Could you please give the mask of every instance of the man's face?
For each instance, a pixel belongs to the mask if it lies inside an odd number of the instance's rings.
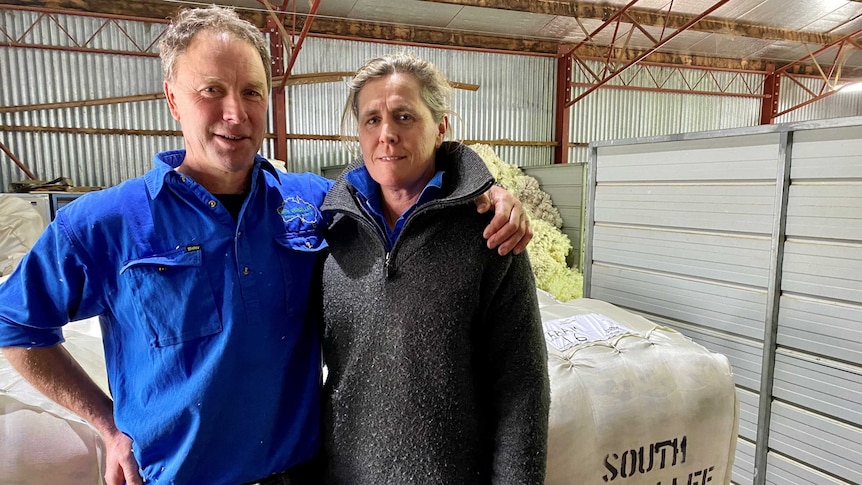
[[[268,94],[266,80],[266,67],[253,46],[228,34],[203,31],[195,36],[186,52],[177,59],[173,79],[165,82],[165,91],[172,115],[181,125],[187,152],[183,164],[202,172],[213,173],[233,173],[248,170],[261,145],[265,129]]]

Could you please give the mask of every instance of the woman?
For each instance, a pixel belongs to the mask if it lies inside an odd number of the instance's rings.
[[[434,65],[410,55],[392,55],[371,60],[353,77],[342,121],[356,119],[362,156],[345,170],[325,199],[322,209],[333,218],[326,236],[331,251],[323,270],[324,355],[329,374],[324,389],[324,453],[327,463],[327,484],[458,484],[485,483],[540,484],[544,477],[549,396],[545,349],[533,278],[526,254],[501,256],[487,249],[481,234],[489,217],[477,214],[471,201],[494,183],[479,156],[461,144],[443,141],[449,127],[451,88]]]

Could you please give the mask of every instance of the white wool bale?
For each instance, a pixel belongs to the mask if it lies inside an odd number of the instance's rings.
[[[672,329],[659,326],[640,316],[600,300],[580,299],[562,303],[540,297],[540,305],[547,344],[551,394],[546,485],[573,485],[612,484],[629,485],[701,485],[729,484],[738,428],[738,405],[730,366],[725,356],[711,352]]]
[[[16,267],[25,254],[29,251],[43,231],[46,223],[40,214],[29,202],[14,196],[0,195],[0,275],[9,275]]]
[[[86,485],[98,485],[103,483],[105,451],[101,436],[85,421],[70,411],[48,399],[23,379],[0,353],[0,482],[6,485],[79,484]],[[71,323],[64,331],[66,348],[101,388],[107,392],[107,380],[98,320],[94,318]]]

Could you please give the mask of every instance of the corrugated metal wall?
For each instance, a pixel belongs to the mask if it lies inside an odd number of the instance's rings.
[[[653,92],[605,88],[600,88],[574,104],[570,109],[571,143],[587,144],[592,142],[640,137],[648,137],[680,133],[755,126],[759,123],[760,99],[751,97],[735,97]],[[744,94],[750,94],[750,87],[759,88],[763,82],[763,76],[758,74],[737,74],[729,72],[716,72],[709,74],[702,70],[650,66],[648,70],[634,67],[608,83],[613,86],[627,85],[634,87],[655,88],[658,79],[664,89],[711,91]],[[570,148],[569,161],[587,163],[589,150],[587,146]],[[591,81],[581,69],[573,69],[573,82],[583,83]],[[596,62],[587,62],[591,70],[599,73],[603,65]],[[586,88],[573,88],[573,98],[584,92]]]
[[[857,401],[862,389],[862,289],[862,158],[862,118],[660,137],[655,139],[604,142],[592,145],[586,226],[585,295],[618,304],[680,331],[711,350],[727,355],[733,366],[740,402],[740,428],[732,482],[739,484],[859,484],[862,480],[862,416]],[[763,468],[755,479],[755,457],[760,454]]]
[[[777,118],[776,123],[783,123],[857,116],[862,115],[862,91],[848,91],[833,94],[825,98],[799,108]],[[781,84],[778,112],[784,111],[792,107],[797,106],[812,99],[811,93],[818,94],[825,92],[824,82],[819,78],[800,78],[796,80],[806,88],[785,78]]]
[[[571,267],[581,268],[582,263],[580,259],[582,252],[582,244],[584,204],[585,195],[584,191],[586,174],[586,164],[573,163],[542,166],[529,167],[524,169],[525,175],[533,177],[539,182],[540,186],[551,198],[555,207],[559,210],[563,220],[562,232],[569,237],[572,245],[572,250],[567,261]]]
[[[161,92],[162,77],[159,58],[23,48],[0,48],[0,77],[3,89],[0,93],[0,107],[85,100]],[[87,134],[73,131],[65,133],[8,131],[0,134],[0,140],[40,178],[70,177],[76,185],[110,185],[142,173],[150,167],[152,156],[155,152],[178,146],[180,138],[170,137]],[[0,114],[0,124],[13,126],[56,127],[75,129],[177,130],[163,100],[90,107],[43,110]],[[94,35],[103,21],[79,16],[56,16],[57,23],[45,16],[22,40],[31,43],[67,47],[91,39],[89,47],[107,49],[133,49],[132,42],[146,47],[161,30],[162,25],[118,20]],[[23,11],[0,10],[6,31],[16,37],[21,37],[41,14]],[[0,169],[0,189],[5,190],[9,182],[27,178],[4,154]]]
[[[314,38],[308,38],[294,68],[293,74],[352,71],[372,58],[395,52],[411,52],[432,62],[453,81],[480,85],[477,91],[455,89],[454,109],[461,118],[452,120],[453,138],[464,140],[489,140],[506,139],[524,142],[552,142],[554,121],[555,60],[543,57],[511,55],[416,47],[406,47],[383,44]],[[340,118],[347,90],[344,82],[293,86],[288,91],[288,132],[300,134],[340,135]],[[319,170],[321,166],[345,164],[353,157],[339,141],[328,142],[299,140],[290,142],[289,152],[292,170]],[[521,166],[547,165],[552,162],[553,147],[495,146],[495,151],[502,160]]]
[[[456,110],[462,117],[453,124],[456,138],[483,140],[507,139],[522,142],[552,142],[556,60],[549,58],[414,47],[316,38],[308,38],[294,68],[295,74],[353,70],[371,57],[399,50],[410,50],[435,62],[452,80],[481,85],[478,91],[456,90]],[[161,73],[158,58],[20,48],[0,48],[0,78],[3,84],[0,105],[9,106],[53,102],[74,101],[161,92]],[[754,126],[758,121],[759,99],[600,89],[572,106],[570,142],[585,144],[595,141],[737,127]],[[29,133],[3,132],[2,141],[43,179],[69,175],[79,185],[110,185],[143,172],[150,167],[152,153],[181,145],[180,138],[76,133]],[[6,31],[20,41],[65,47],[89,41],[88,47],[125,50],[151,45],[164,28],[164,24],[115,20],[99,30],[104,21],[80,16],[52,15],[31,26],[42,14],[24,11],[0,10]],[[120,105],[35,111],[0,115],[2,125],[143,130],[172,130],[178,128],[161,100]],[[311,135],[338,135],[340,112],[347,90],[341,82],[292,86],[286,90],[289,133]],[[763,78],[756,74],[713,73],[704,78],[704,71],[651,67],[649,72],[635,67],[610,84],[652,87],[659,78],[667,89],[682,89],[694,85],[700,90],[746,91],[746,85],[759,87]],[[324,140],[291,140],[288,147],[292,171],[319,171],[323,166],[344,164],[353,156],[340,142]],[[840,95],[813,104],[786,115],[782,121],[821,118],[860,113],[862,95]],[[500,158],[523,167],[551,164],[553,150],[550,146],[497,146]],[[11,162],[0,165],[1,187],[24,176]],[[789,82],[782,91],[783,104],[795,103],[804,95]],[[586,163],[587,147],[570,148],[569,161]],[[267,140],[261,153],[271,157],[273,144]],[[575,82],[587,81],[582,71],[575,70]]]

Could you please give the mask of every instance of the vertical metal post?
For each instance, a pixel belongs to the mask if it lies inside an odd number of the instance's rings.
[[[764,332],[757,424],[754,485],[765,485],[768,453],[769,449],[769,436],[775,367],[775,358],[781,290],[781,282],[786,230],[787,207],[789,195],[793,137],[793,131],[781,132],[780,140],[774,204],[774,217],[770,251],[770,262]]]
[[[285,165],[289,168],[287,148],[286,104],[285,89],[283,85],[274,83],[271,92],[272,117],[275,134],[275,158],[284,161]],[[267,20],[267,30],[269,34],[272,63],[271,69],[273,78],[283,76],[285,72],[284,53],[284,46],[280,31],[273,18],[268,15]]]
[[[780,88],[780,75],[775,72],[775,63],[767,63],[767,74],[764,80],[763,94],[767,97],[762,98],[760,123],[761,125],[772,124],[778,112]]]
[[[571,97],[572,83],[572,59],[570,55],[558,55],[557,67],[556,105],[555,116],[555,136],[557,144],[554,150],[554,163],[559,164],[568,163],[568,149],[570,133],[570,114],[569,101]],[[558,52],[564,50],[562,46],[558,48]]]
[[[591,145],[589,149],[587,168],[587,181],[586,186],[587,190],[586,201],[586,214],[583,231],[584,237],[582,244],[584,251],[582,266],[583,282],[583,297],[587,298],[591,298],[591,287],[594,227],[595,223],[595,202],[597,181],[596,177],[598,158],[597,154],[598,148]]]

